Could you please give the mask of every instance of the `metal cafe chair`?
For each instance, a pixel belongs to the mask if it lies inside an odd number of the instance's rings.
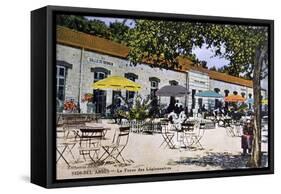
[[[204,136],[205,130],[204,124],[200,123],[186,123],[182,125],[184,133],[184,138],[186,141],[185,146],[186,144],[187,148],[196,148],[196,147],[200,149],[204,149],[200,141],[201,141],[202,137]]]
[[[227,135],[231,137],[240,137],[241,135],[241,126],[243,125],[241,121],[239,120],[233,120],[233,121],[228,123],[225,128],[226,130]]]
[[[93,162],[96,164],[97,163],[100,161],[99,153],[101,148],[101,141],[103,138],[104,137],[103,128],[97,129],[99,128],[91,129],[87,127],[86,128],[82,128],[80,129],[82,133],[80,136],[79,147],[79,154],[83,156],[84,161],[87,161],[86,158],[87,155],[91,160]]]
[[[125,160],[122,154],[123,151],[126,147],[128,143],[130,130],[130,127],[126,126],[127,127],[119,127],[119,132],[117,133],[115,132],[112,142],[110,145],[103,145],[102,147],[104,151],[104,152],[100,158],[100,159],[105,165],[107,161],[110,161],[110,159],[115,163],[122,164],[126,164],[126,161],[133,162],[132,160]]]
[[[57,158],[56,163],[58,163],[61,159],[69,166],[70,166],[70,162],[67,158],[66,155],[69,154],[71,155],[74,161],[75,161],[75,158],[72,152],[72,151],[76,144],[76,141],[72,141],[71,139],[59,138],[57,138],[57,144],[56,148],[57,154]]]
[[[193,122],[184,122],[186,123],[182,123],[181,127],[181,131],[183,132],[181,140],[183,144],[187,147],[190,147],[192,144],[192,136],[194,135],[194,131],[195,123]]]
[[[169,131],[169,123],[165,121],[166,122],[162,121],[161,122],[161,134],[163,138],[163,140],[159,147],[160,147],[165,144],[165,148],[168,147],[171,149],[174,149],[175,147],[175,145],[173,141],[173,138],[175,134],[174,133]]]

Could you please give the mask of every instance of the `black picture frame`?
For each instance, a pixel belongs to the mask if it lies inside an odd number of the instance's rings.
[[[84,8],[54,6],[47,6],[31,12],[31,182],[38,185],[49,188],[98,185],[160,181],[222,177],[267,174],[274,174],[274,20],[251,19],[222,17],[191,15],[146,12]],[[58,13],[71,13],[79,15],[86,15],[134,18],[143,18],[196,21],[216,23],[224,23],[244,25],[261,25],[269,27],[269,99],[269,139],[268,166],[267,168],[227,170],[181,173],[128,176],[101,178],[74,179],[68,180],[56,180],[55,175],[55,148],[56,144],[55,135],[56,111],[55,104],[55,73],[56,53],[56,46],[55,15]]]

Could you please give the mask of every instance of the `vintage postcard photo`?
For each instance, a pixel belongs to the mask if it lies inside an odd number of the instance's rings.
[[[260,26],[173,20],[101,17],[82,15],[72,15],[56,14],[56,35],[56,119],[56,180],[123,176],[204,171],[262,168],[268,167],[268,126],[268,87],[268,50],[269,38],[267,26]]]

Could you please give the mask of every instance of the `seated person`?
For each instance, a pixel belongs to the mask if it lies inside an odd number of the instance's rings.
[[[174,123],[177,118],[178,120],[178,117],[176,113],[174,112],[176,111],[173,111],[169,113],[168,116],[169,121],[173,124]]]

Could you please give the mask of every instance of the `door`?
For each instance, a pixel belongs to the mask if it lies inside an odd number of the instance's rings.
[[[97,89],[94,89],[93,92],[93,102],[95,106],[95,111],[96,113],[100,113],[101,115],[105,115],[106,111],[106,91]],[[94,75],[94,82],[96,82],[103,79],[107,77],[107,74],[104,72],[95,72]]]
[[[106,91],[100,90],[94,90],[93,93],[93,103],[95,103],[95,107],[96,111],[95,112],[97,113],[101,113],[99,114],[105,115],[106,111]]]

